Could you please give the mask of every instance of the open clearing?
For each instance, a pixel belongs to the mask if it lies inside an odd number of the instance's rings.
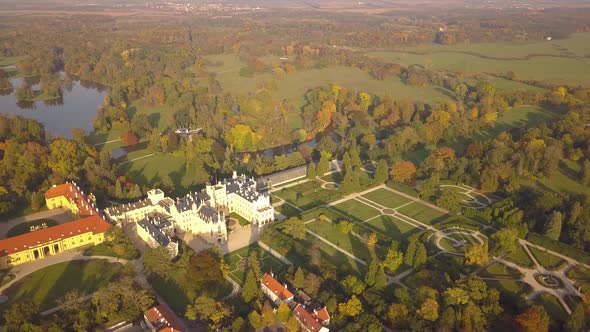
[[[96,259],[87,261],[81,260],[77,260],[56,264],[37,271],[30,274],[18,281],[2,293],[8,297],[8,301],[0,305],[0,310],[4,310],[13,303],[25,299],[30,300],[37,304],[42,311],[49,309],[59,304],[57,301],[69,291],[76,289],[80,291],[82,295],[86,295],[91,294],[107,284],[121,272],[123,265],[116,263],[110,263],[105,260]]]
[[[393,51],[368,52],[368,55],[404,65],[416,65],[467,73],[487,73],[498,74],[513,71],[519,78],[546,81],[557,83],[569,83],[574,82],[586,85],[590,84],[590,78],[582,68],[587,68],[590,64],[590,33],[581,33],[564,40],[505,43],[494,43],[443,45],[431,44],[405,48]]]

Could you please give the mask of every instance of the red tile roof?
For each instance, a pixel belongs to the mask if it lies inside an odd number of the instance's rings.
[[[313,314],[307,311],[303,305],[298,304],[293,311],[295,316],[304,327],[309,331],[314,332],[318,332],[323,326],[318,318]]]
[[[111,225],[105,221],[99,216],[94,215],[85,218],[47,228],[6,239],[0,240],[0,257],[15,253],[48,242],[67,238],[88,232],[95,234],[103,233],[110,229]]]
[[[81,219],[28,233],[6,239],[0,240],[0,257],[11,254],[52,241],[68,238],[77,235],[89,232],[96,234],[106,232],[112,225],[105,221],[103,218],[73,183],[65,183],[65,184],[54,186],[45,193],[45,198],[53,198],[63,196],[75,202],[79,209],[79,215]]]
[[[329,322],[330,318],[330,316],[327,311],[326,307],[325,307],[321,309],[313,312],[311,315],[316,318],[322,323],[325,322]]]
[[[148,310],[144,312],[144,316],[152,325],[158,332],[180,331],[181,332],[185,329],[184,325],[176,315],[170,310],[166,306],[160,305]]]
[[[283,301],[293,297],[293,295],[285,286],[281,284],[269,274],[265,274],[260,282],[280,299]]]

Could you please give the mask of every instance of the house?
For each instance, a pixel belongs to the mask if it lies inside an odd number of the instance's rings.
[[[77,219],[71,222],[37,230],[32,232],[6,239],[0,240],[0,268],[5,269],[13,266],[40,259],[68,250],[90,245],[95,245],[104,241],[106,232],[111,228],[111,224],[106,221],[96,208],[91,195],[85,196],[83,191],[73,182],[52,186],[45,194],[46,204],[49,209],[64,208],[68,209]]]
[[[329,329],[325,326],[329,325],[330,317],[325,307],[319,310],[315,310],[310,312],[306,309],[305,305],[297,304],[297,306],[293,309],[293,313],[295,317],[299,322],[302,329],[309,332],[329,332]]]
[[[294,296],[288,289],[287,286],[280,283],[270,274],[266,273],[263,277],[260,282],[261,282],[261,288],[263,293],[277,306],[283,303],[289,304],[293,302]]]
[[[144,312],[144,321],[150,331],[157,332],[170,332],[177,331],[182,332],[187,330],[181,320],[169,309],[165,306],[159,305],[148,310]]]

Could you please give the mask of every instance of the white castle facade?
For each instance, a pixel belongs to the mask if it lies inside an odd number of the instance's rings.
[[[239,176],[234,172],[232,178],[226,179],[213,185],[207,185],[205,189],[197,193],[191,193],[181,198],[173,199],[165,196],[161,189],[153,189],[148,192],[146,199],[133,203],[114,206],[105,209],[105,215],[112,221],[116,223],[135,223],[157,216],[164,217],[172,223],[176,231],[193,234],[201,237],[210,243],[226,242],[228,234],[225,217],[229,213],[236,213],[256,226],[264,225],[274,220],[274,209],[270,203],[270,196],[266,193],[259,192],[256,188],[256,181],[243,175]]]

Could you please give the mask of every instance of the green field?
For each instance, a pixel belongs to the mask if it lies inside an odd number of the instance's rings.
[[[357,91],[363,91],[379,95],[388,94],[395,98],[409,98],[429,103],[434,103],[451,99],[444,94],[453,93],[434,87],[427,87],[419,88],[408,86],[402,82],[399,77],[393,77],[382,81],[374,79],[367,73],[357,68],[342,66],[331,66],[320,69],[310,69],[301,71],[278,78],[269,73],[258,74],[252,77],[244,77],[239,75],[239,68],[245,65],[234,55],[216,55],[207,57],[212,62],[221,62],[220,66],[207,66],[209,71],[216,73],[216,78],[220,83],[224,91],[240,94],[245,94],[258,91],[265,82],[271,81],[276,84],[276,89],[271,92],[272,97],[279,99],[289,99],[298,107],[304,104],[304,95],[307,90],[323,85],[334,84]]]
[[[545,294],[541,294],[534,299],[533,302],[542,305],[547,311],[550,316],[554,319],[563,321],[563,320],[567,319],[568,315],[563,308],[556,297],[547,293],[543,293]]]
[[[252,244],[239,250],[226,255],[224,259],[229,266],[232,278],[241,285],[243,284],[245,276],[245,265],[240,268],[240,261],[246,259],[252,251],[256,251],[261,263],[260,266],[263,273],[272,271],[275,273],[279,273],[285,268],[286,264],[274,257],[265,250],[256,244]],[[243,264],[245,264],[245,260]]]
[[[579,179],[579,174],[581,167],[579,163],[564,159],[561,162],[558,171],[550,177],[543,177],[533,180],[521,180],[523,185],[531,186],[537,189],[548,190],[559,193],[572,195],[585,194],[590,194],[590,186],[584,186]]]
[[[46,310],[60,304],[59,299],[65,295],[68,291],[76,289],[85,295],[91,294],[107,284],[121,273],[123,265],[116,263],[110,263],[105,260],[99,259],[86,261],[82,260],[77,260],[56,264],[34,272],[26,276],[22,279],[16,282],[2,293],[8,297],[8,301],[0,305],[0,310],[4,310],[13,303],[22,299],[27,299],[32,301],[39,306],[41,310]]]
[[[419,229],[411,225],[392,216],[383,215],[361,225],[387,235],[392,239],[399,242],[407,238],[411,235],[419,230]]]
[[[383,206],[394,209],[398,207],[412,201],[404,197],[391,192],[385,189],[379,189],[363,195],[363,197]]]
[[[336,205],[330,208],[350,219],[350,221],[357,222],[362,222],[381,214],[380,212],[369,206],[357,200],[351,199]]]
[[[578,280],[584,282],[590,282],[590,270],[585,268],[581,266],[575,266],[569,270],[566,275],[570,278],[576,280]]]
[[[316,180],[311,180],[300,184],[273,192],[273,194],[302,209],[303,210],[308,210],[328,203],[340,197],[341,195],[340,191],[323,189],[320,182]]]
[[[405,48],[393,51],[370,52],[368,55],[387,61],[406,65],[417,65],[437,69],[443,69],[465,73],[487,73],[498,74],[512,71],[521,79],[529,79],[561,83],[570,83],[574,82],[586,85],[590,85],[590,78],[582,68],[587,68],[590,64],[590,60],[587,56],[590,52],[590,33],[574,34],[571,38],[564,40],[505,43],[493,43],[446,45],[431,44]]]
[[[365,242],[358,237],[352,234],[344,234],[337,228],[335,224],[325,220],[318,220],[306,225],[308,229],[329,241],[337,246],[359,258],[369,263],[375,256],[375,252],[367,246],[366,242]]]
[[[433,209],[423,204],[415,203],[403,207],[398,210],[398,212],[405,215],[424,223],[429,224],[433,224],[436,222],[441,220],[445,215],[445,214],[439,211]]]
[[[481,272],[480,274],[482,277],[495,278],[493,277],[508,278],[520,278],[521,276],[519,272],[513,269],[508,267],[502,263],[496,262],[491,265]]]
[[[558,257],[536,248],[529,245],[529,249],[532,253],[537,261],[544,267],[550,270],[554,270],[558,269],[568,262]]]
[[[25,222],[17,225],[13,227],[6,233],[6,237],[8,238],[28,233],[30,232],[30,227],[35,226],[39,226],[45,223],[47,227],[55,226],[59,223],[55,221],[50,219],[41,219],[39,220],[34,220],[29,222]]]
[[[535,265],[534,264],[527,254],[524,249],[520,246],[514,251],[505,257],[506,260],[514,263],[520,266],[527,268],[531,268]]]

